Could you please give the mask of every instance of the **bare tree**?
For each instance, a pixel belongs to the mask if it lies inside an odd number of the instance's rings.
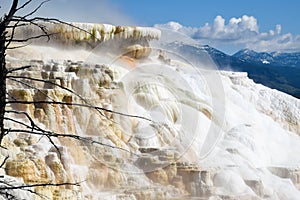
[[[7,104],[14,103],[19,103],[17,102],[8,102],[8,97],[6,85],[8,79],[13,79],[22,83],[19,79],[21,77],[9,77],[9,74],[11,74],[15,71],[23,70],[31,66],[27,66],[15,69],[7,69],[6,62],[6,51],[10,49],[22,47],[25,42],[42,37],[46,37],[50,40],[50,35],[47,31],[45,26],[38,23],[40,21],[55,21],[60,22],[59,20],[36,17],[32,17],[47,0],[42,2],[30,12],[22,16],[18,16],[18,12],[31,4],[33,0],[29,0],[20,5],[19,0],[13,0],[9,12],[0,18],[0,142],[1,148],[6,148],[1,145],[4,137],[11,132],[20,132],[33,134],[44,135],[48,137],[50,142],[58,149],[56,145],[51,138],[53,136],[60,137],[53,132],[42,129],[38,126],[36,124],[27,112],[20,112],[16,110],[11,110],[7,109]],[[48,183],[42,184],[22,185],[10,183],[11,182],[4,180],[0,180],[1,185],[0,188],[0,196],[1,196],[7,199],[16,199],[15,190],[21,190],[38,195],[32,188],[36,187],[70,185],[78,185],[78,183]],[[19,27],[31,25],[38,27],[41,30],[43,34],[26,38],[16,39],[14,36],[16,31]],[[17,119],[6,117],[7,113],[12,113],[26,116],[30,123],[29,125]],[[21,125],[22,129],[18,130],[9,129],[4,125],[6,120]],[[11,43],[20,43],[22,44],[19,46],[10,47]],[[8,158],[6,156],[0,167],[3,167]]]
[[[7,68],[6,63],[6,50],[11,49],[20,48],[26,45],[29,41],[44,37],[50,39],[52,34],[48,33],[47,28],[43,22],[58,23],[62,23],[74,27],[74,25],[70,24],[54,18],[50,18],[34,17],[35,13],[49,0],[42,1],[38,6],[28,13],[21,16],[18,15],[19,11],[31,5],[34,0],[28,0],[22,4],[17,0],[12,0],[12,3],[8,13],[0,18],[0,144],[1,148],[5,148],[2,144],[3,138],[10,133],[23,133],[42,136],[47,138],[60,155],[60,151],[53,138],[68,138],[105,146],[123,151],[132,154],[132,152],[122,148],[107,144],[98,141],[94,141],[90,138],[85,137],[74,134],[59,133],[40,127],[32,117],[26,112],[8,108],[8,105],[25,104],[47,104],[63,106],[83,107],[94,110],[100,115],[105,116],[104,112],[112,113],[128,117],[138,118],[143,120],[152,121],[144,117],[126,114],[117,112],[90,104],[88,101],[72,90],[59,84],[46,80],[18,75],[14,74],[16,72],[30,68],[32,66],[24,66],[17,68]],[[63,102],[55,101],[45,94],[45,100],[41,101],[26,101],[17,99],[8,93],[7,88],[7,80],[13,81],[36,90],[40,89],[27,82],[30,81],[51,84],[77,97],[80,101],[79,103],[69,102]],[[67,182],[24,185],[14,185],[0,180],[0,195],[8,199],[13,199],[17,197],[10,191],[17,190],[24,190],[39,195],[31,190],[30,188],[37,187],[52,186],[71,185],[79,185],[79,183],[71,183]],[[35,26],[43,33],[34,36],[30,36],[26,38],[14,38],[17,29],[25,26]],[[15,124],[20,128],[5,127],[5,121]],[[16,116],[21,116],[26,120],[21,120],[17,118],[9,117],[9,114]],[[8,157],[6,157],[0,167],[3,167]],[[12,46],[11,44],[21,44]]]
[[[48,34],[45,26],[39,24],[38,21],[55,21],[55,19],[51,19],[36,17],[32,17],[42,6],[45,3],[49,1],[49,0],[42,1],[37,7],[27,14],[22,16],[18,16],[18,12],[20,11],[32,3],[32,0],[27,1],[20,6],[19,0],[13,0],[10,8],[8,14],[6,14],[0,18],[0,146],[6,132],[4,126],[4,122],[5,108],[7,103],[6,100],[6,85],[7,75],[13,71],[25,69],[24,68],[20,69],[14,69],[8,72],[6,65],[6,50],[21,47],[23,45],[15,47],[10,47],[11,42],[23,43],[37,38],[44,37],[50,38],[50,35]],[[28,25],[33,25],[38,27],[43,33],[39,35],[21,39],[15,39],[14,36],[17,28]]]

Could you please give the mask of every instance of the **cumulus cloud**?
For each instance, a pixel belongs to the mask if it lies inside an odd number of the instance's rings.
[[[252,43],[247,43],[246,46],[248,48],[253,49],[257,51],[263,51],[267,52],[274,51],[291,52],[300,51],[300,35],[297,35],[295,36],[290,33],[286,33],[288,34],[279,35],[272,37],[267,38],[269,39],[259,39]]]
[[[258,51],[300,51],[300,35],[292,35],[291,33],[283,34],[281,32],[282,28],[279,24],[274,27],[274,30],[270,30],[266,32],[260,32],[258,22],[256,18],[252,16],[245,15],[241,17],[237,18],[233,17],[226,23],[225,19],[219,15],[215,17],[213,24],[206,23],[202,26],[197,28],[193,27],[186,27],[176,22],[170,22],[166,24],[155,25],[155,27],[161,28],[165,28],[169,29],[186,34],[190,37],[197,40],[203,44],[208,44],[212,45],[216,47],[229,45],[233,46],[237,46],[241,48],[249,48]]]
[[[259,30],[257,23],[257,21],[254,17],[250,16],[250,17],[245,15],[241,18],[232,18],[230,19],[228,24],[225,24],[225,19],[221,16],[217,16],[214,21],[213,26],[207,23],[203,26],[205,27],[200,27],[192,36],[196,39],[200,39],[204,38],[220,40],[226,40],[224,41],[231,40],[229,41],[235,40],[235,41],[240,39],[245,38],[251,37],[258,34]]]
[[[193,34],[198,30],[197,28],[189,27],[184,26],[177,22],[176,22],[173,21],[169,22],[165,24],[157,24],[153,26],[160,29],[167,29],[177,32],[185,34],[190,37],[192,37]]]

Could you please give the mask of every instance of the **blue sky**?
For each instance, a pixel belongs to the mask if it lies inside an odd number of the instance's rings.
[[[155,26],[160,27],[169,28],[184,33],[197,40],[202,44],[208,44],[218,48],[228,53],[232,53],[242,48],[250,48],[259,51],[300,51],[300,0],[289,0],[287,1],[279,0],[175,0],[90,0],[52,0],[38,13],[41,15],[55,17],[69,21],[109,23],[120,25],[135,25],[152,26],[156,24],[162,24]],[[9,4],[10,0],[0,0],[3,7],[0,12]],[[163,25],[171,21],[176,22]]]

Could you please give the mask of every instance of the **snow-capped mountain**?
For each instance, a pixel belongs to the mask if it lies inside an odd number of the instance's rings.
[[[255,51],[248,49],[243,49],[234,54],[233,57],[235,57],[244,61],[246,61],[261,64],[270,64],[274,62],[274,60],[273,56],[268,53],[265,52],[259,53]]]
[[[190,59],[195,59],[199,54],[199,59],[203,59],[203,52],[206,52],[214,62],[218,69],[247,72],[249,77],[257,83],[260,83],[271,88],[279,90],[299,98],[300,96],[300,81],[299,77],[300,71],[300,53],[274,53],[257,52],[247,49],[242,50],[231,56],[219,50],[207,45],[189,44],[182,42],[172,42],[164,46],[165,48],[178,51]]]
[[[273,57],[275,61],[279,63],[279,62],[283,65],[291,66],[291,67],[295,66],[296,67],[300,67],[300,52],[292,53],[286,53],[272,52],[271,54]]]
[[[234,54],[233,57],[244,60],[244,61],[251,62],[259,64],[271,64],[275,66],[294,67],[300,67],[300,52],[292,53],[287,53],[273,52],[269,53],[265,52],[258,52],[248,49],[243,49]]]

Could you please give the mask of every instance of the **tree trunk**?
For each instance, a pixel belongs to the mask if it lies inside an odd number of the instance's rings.
[[[7,71],[6,67],[5,54],[6,47],[5,46],[5,32],[0,32],[0,132],[0,146],[5,133],[4,126],[4,119],[6,103],[6,75]]]
[[[6,43],[6,35],[7,31],[6,28],[7,26],[11,21],[14,15],[17,10],[18,2],[18,0],[13,0],[12,5],[9,11],[8,15],[4,15],[4,16],[0,18],[0,147],[5,133],[4,125],[4,121],[6,102],[6,77],[7,73],[5,56],[6,48],[7,50]]]

